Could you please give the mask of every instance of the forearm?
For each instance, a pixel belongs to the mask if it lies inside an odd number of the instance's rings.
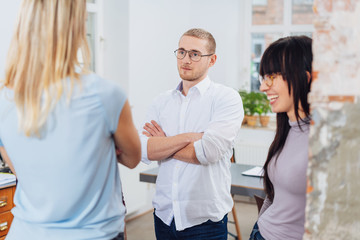
[[[147,151],[148,159],[151,160],[163,160],[167,158],[168,158],[181,149],[185,147],[190,143],[192,142],[191,136],[188,134],[179,134],[179,135],[168,137],[151,137],[148,139],[147,146]]]
[[[140,161],[141,157],[141,147],[140,140],[139,138],[135,127],[130,125],[127,128],[126,140],[124,140],[120,141],[115,138],[115,144],[117,145],[121,152],[117,157],[117,161],[123,165],[131,169],[136,167]]]
[[[196,156],[195,148],[193,143],[190,143],[185,147],[176,152],[173,156],[173,158],[178,160],[194,164],[200,164]]]
[[[121,164],[131,169],[135,168],[138,164],[140,162],[141,156],[141,148],[140,143],[138,138],[128,138],[128,142],[126,147],[122,148],[121,152],[117,157],[117,161]],[[136,132],[135,130],[135,134],[137,134]]]
[[[121,154],[117,154],[117,158],[118,162],[122,164],[131,169],[136,167],[139,162],[141,158],[141,146],[139,137],[136,129],[133,123],[132,118],[130,107],[128,101],[126,101],[120,115],[117,128],[113,136],[114,138],[116,148],[121,151]]]

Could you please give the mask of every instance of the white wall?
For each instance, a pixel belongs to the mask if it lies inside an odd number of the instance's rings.
[[[98,16],[98,57],[97,62],[99,74],[105,78],[119,82],[128,95],[132,108],[134,120],[137,127],[141,128],[147,109],[154,97],[166,90],[175,88],[179,81],[176,65],[176,59],[173,52],[178,46],[179,37],[187,30],[196,27],[204,28],[212,33],[216,39],[218,60],[209,73],[212,80],[229,86],[239,90],[242,83],[240,63],[244,57],[242,51],[243,47],[244,28],[242,24],[243,20],[244,5],[243,1],[233,0],[222,1],[214,0],[199,0],[195,1],[189,0],[178,1],[174,0],[105,0],[99,0],[100,12]],[[154,189],[154,184],[139,183],[139,172],[157,165],[147,165],[140,163],[136,169],[130,170],[121,166],[120,169],[126,203],[130,213],[142,209],[151,207],[151,200]],[[0,0],[0,78],[4,73],[4,66],[7,50],[11,37],[20,0],[14,0],[10,1]]]
[[[238,89],[240,85],[240,81],[238,72],[239,66],[239,39],[241,35],[239,28],[239,0],[220,1],[216,0],[199,0],[195,1],[189,0],[178,1],[172,0],[157,0],[153,1],[143,0],[130,0],[130,43],[129,48],[130,53],[129,60],[130,64],[129,77],[130,84],[129,93],[131,103],[134,107],[134,112],[135,120],[138,125],[141,123],[147,108],[153,98],[161,92],[170,89],[175,88],[180,80],[178,76],[176,65],[176,59],[173,52],[178,46],[179,39],[186,30],[196,27],[204,28],[213,34],[217,42],[217,50],[218,60],[214,67],[210,70],[209,74],[212,80],[229,86]]]
[[[129,26],[129,5],[128,1],[110,0],[105,1],[99,1],[100,9],[99,17],[101,18],[98,25],[98,33],[100,40],[99,58],[98,60],[100,68],[99,74],[101,74],[104,78],[113,80],[121,84],[122,88],[129,94]]]
[[[13,30],[15,26],[15,22],[21,0],[13,0],[9,1],[5,0],[0,0],[0,37],[0,78],[3,79],[5,75],[5,63],[9,45],[13,34]]]

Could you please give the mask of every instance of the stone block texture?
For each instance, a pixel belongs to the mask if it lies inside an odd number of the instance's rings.
[[[312,124],[310,132],[309,161],[308,175],[309,183],[309,190],[307,198],[305,233],[304,239],[308,240],[355,239],[360,239],[360,106],[360,0],[315,0],[313,9],[316,15],[314,22],[315,30],[313,40],[313,51],[314,55],[313,70],[313,76],[314,80],[309,98],[312,110]]]

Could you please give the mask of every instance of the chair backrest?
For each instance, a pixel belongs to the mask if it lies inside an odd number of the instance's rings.
[[[262,207],[264,200],[265,199],[259,196],[255,195],[254,196],[257,206],[258,210],[258,214],[259,213]]]
[[[233,154],[230,160],[231,160],[232,163],[235,163],[235,159],[234,154]],[[234,150],[233,149],[233,151],[234,151]]]

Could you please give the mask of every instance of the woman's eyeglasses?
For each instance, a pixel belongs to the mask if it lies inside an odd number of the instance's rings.
[[[264,83],[269,87],[271,87],[273,84],[274,79],[280,74],[282,73],[271,73],[273,74],[268,74],[264,75],[264,76],[263,78],[260,74],[259,76],[259,80],[260,84]]]

